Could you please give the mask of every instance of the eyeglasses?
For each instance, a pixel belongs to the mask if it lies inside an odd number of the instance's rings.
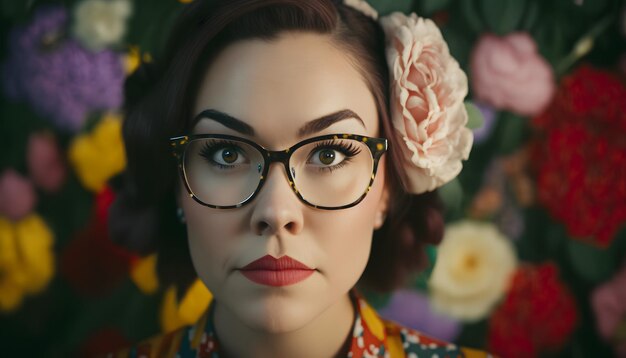
[[[237,208],[251,202],[261,189],[267,177],[271,163],[278,162],[283,164],[291,187],[298,198],[307,205],[321,209],[333,210],[348,208],[356,205],[363,200],[373,184],[380,158],[387,151],[387,139],[350,134],[332,134],[306,139],[286,149],[278,151],[270,151],[250,140],[230,135],[214,134],[203,134],[170,138],[173,154],[177,158],[181,175],[190,196],[199,203],[209,207],[222,209]]]

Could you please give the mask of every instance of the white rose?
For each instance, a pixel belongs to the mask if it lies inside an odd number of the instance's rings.
[[[127,0],[85,0],[77,4],[74,10],[74,21],[72,29],[73,35],[87,48],[93,51],[101,50],[111,45],[121,41],[126,32],[126,20],[131,14],[131,3]]]
[[[447,226],[443,240],[439,246],[436,263],[429,282],[429,289],[434,308],[439,311],[457,319],[468,321],[473,321],[481,319],[487,316],[506,291],[510,280],[517,266],[517,260],[511,242],[504,237],[493,224],[476,222],[466,220]]]

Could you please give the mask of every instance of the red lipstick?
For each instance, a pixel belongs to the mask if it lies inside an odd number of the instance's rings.
[[[250,280],[256,283],[264,285],[277,287],[290,285],[304,280],[314,273],[315,270],[288,256],[283,256],[277,259],[269,255],[265,255],[240,269],[241,273]]]

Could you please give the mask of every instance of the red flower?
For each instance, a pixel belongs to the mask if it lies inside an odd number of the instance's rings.
[[[557,350],[562,347],[574,329],[577,319],[577,313],[573,297],[566,288],[558,279],[557,267],[551,263],[534,266],[526,265],[520,267],[514,276],[510,289],[504,301],[491,316],[489,324],[488,343],[491,351],[504,357],[533,357],[544,351]]]
[[[137,256],[111,241],[108,234],[107,225],[108,209],[114,198],[114,194],[109,188],[105,188],[96,198],[95,202],[94,215],[89,225],[77,235],[62,253],[60,269],[61,274],[79,294],[92,297],[101,295],[112,289],[124,278],[128,276],[132,263],[136,260]]]
[[[108,224],[108,215],[109,209],[115,198],[115,194],[109,187],[105,187],[96,197],[95,204],[95,212],[97,224],[102,226],[102,227],[106,228]]]
[[[608,73],[584,66],[562,81],[559,91],[549,109],[531,121],[540,134],[534,144],[532,157],[537,178],[538,199],[556,219],[564,223],[570,235],[604,247],[610,244],[616,232],[626,221],[626,135],[626,88],[619,80]]]

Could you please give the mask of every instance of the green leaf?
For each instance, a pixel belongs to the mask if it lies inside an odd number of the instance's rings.
[[[468,114],[468,122],[466,126],[470,129],[474,129],[481,128],[484,124],[484,118],[481,112],[473,103],[469,101],[465,101],[464,104]]]
[[[460,211],[462,207],[463,197],[463,189],[458,179],[456,178],[439,188],[438,192],[447,210],[452,211]]]
[[[420,0],[418,7],[421,16],[428,16],[447,7],[451,0]]]
[[[436,262],[437,256],[437,247],[433,245],[426,245],[426,252],[428,259],[428,267],[422,271],[418,273],[413,282],[412,287],[417,289],[421,291],[428,291],[428,282],[431,276]]]
[[[0,168],[11,167],[20,170],[26,170],[26,151],[29,136],[33,132],[41,130],[54,130],[53,126],[48,122],[34,113],[30,106],[26,103],[9,101],[4,98],[0,97],[0,133],[2,133],[3,139],[0,143],[0,152],[3,154],[0,157]]]
[[[12,19],[24,17],[28,13],[29,9],[32,5],[32,1],[25,1],[5,0],[0,1],[0,13],[2,18],[14,18]]]
[[[544,255],[550,256],[551,255],[556,255],[563,250],[566,245],[568,245],[571,240],[567,234],[565,227],[563,225],[551,223],[540,225],[541,230],[545,233],[545,237],[541,239],[545,242],[540,243],[541,245],[540,251]]]
[[[520,27],[521,30],[529,30],[534,27],[538,19],[539,15],[539,6],[536,2],[532,1],[534,2],[529,2],[527,12],[525,16],[522,21],[522,23]]]
[[[490,29],[497,34],[504,35],[517,29],[523,18],[527,4],[527,0],[480,0],[480,12],[483,18]]]
[[[127,44],[136,45],[140,48],[141,53],[149,53],[154,56],[158,56],[165,45],[175,20],[181,11],[184,5],[176,1],[162,1],[136,0],[133,6],[135,10],[133,15],[130,20],[128,25]]]
[[[526,118],[506,111],[500,112],[500,117],[497,121],[496,133],[498,145],[497,145],[499,153],[504,155],[514,153],[525,141],[528,134],[527,122]]]
[[[577,274],[584,279],[593,283],[597,283],[609,278],[615,270],[616,266],[615,258],[611,250],[598,248],[577,240],[571,239],[568,244],[567,249],[568,255],[574,269]]]
[[[75,319],[70,326],[71,327],[65,335],[66,345],[75,349],[91,335],[102,327],[118,327],[118,322],[124,319],[124,314],[123,310],[133,293],[133,283],[128,280],[121,284],[119,288],[106,297],[99,297],[93,300],[86,300],[75,309],[76,314]]]
[[[476,33],[480,33],[484,31],[485,26],[479,14],[476,6],[476,2],[472,0],[461,0],[460,3],[463,15],[472,31]]]
[[[562,8],[569,12],[578,12],[588,18],[592,18],[598,16],[602,14],[607,14],[607,10],[609,10],[611,6],[611,0],[590,0],[578,1],[578,2],[570,0],[559,0],[560,3],[562,3]]]
[[[539,21],[533,30],[532,35],[538,45],[539,51],[543,56],[553,67],[565,57],[570,49],[566,46],[567,42],[564,37],[562,27],[541,21]]]
[[[468,40],[465,32],[468,30],[464,28],[461,29],[450,26],[446,26],[441,29],[442,34],[448,45],[451,55],[458,61],[461,68],[467,68],[469,62],[469,58],[472,48],[472,41]]]
[[[392,1],[388,0],[369,0],[368,2],[373,8],[377,10],[380,16],[383,16],[397,11],[401,12],[408,13],[412,12],[412,0],[396,0]]]
[[[55,242],[58,247],[62,248],[75,238],[77,231],[83,229],[90,218],[92,214],[94,197],[92,193],[83,188],[78,179],[73,173],[70,172],[63,186],[58,192],[50,193],[41,192],[38,201],[37,211],[48,223],[55,234]]]
[[[124,314],[121,319],[117,322],[121,332],[132,341],[138,341],[157,334],[161,330],[159,315],[163,298],[161,294],[145,295],[138,290],[134,289],[124,308]]]

